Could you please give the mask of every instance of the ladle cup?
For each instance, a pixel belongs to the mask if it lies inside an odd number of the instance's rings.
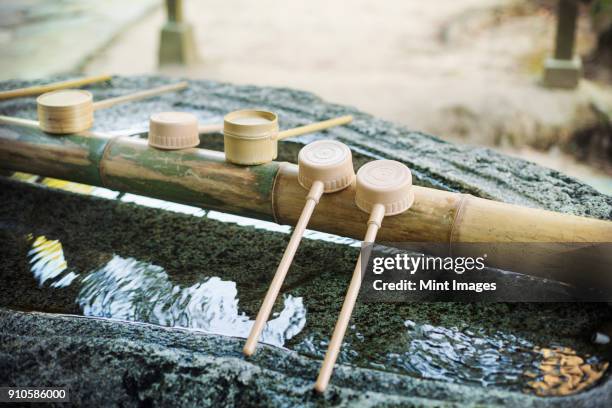
[[[153,113],[150,117],[149,122],[148,144],[153,147],[165,150],[178,150],[198,146],[200,142],[199,135],[203,134],[218,133],[222,132],[222,124],[199,124],[196,116],[192,113],[175,111]]]
[[[384,217],[399,214],[409,209],[414,200],[414,194],[412,190],[412,176],[410,170],[400,162],[389,160],[379,160],[368,163],[361,167],[357,173],[355,202],[358,208],[370,214],[364,242],[374,242]],[[357,261],[347,293],[315,385],[315,391],[324,392],[327,387],[333,371],[352,312],[358,296],[362,278],[361,263],[361,253]]]
[[[195,115],[185,112],[161,112],[150,115],[149,123],[148,144],[153,147],[165,150],[176,150],[194,147],[200,144],[198,119]]]
[[[80,132],[89,129],[93,124],[95,110],[107,108],[120,103],[134,101],[156,96],[167,92],[180,90],[187,87],[187,82],[180,82],[175,84],[163,86],[96,102],[93,102],[93,96],[90,91],[73,89],[58,90],[42,94],[37,99],[37,109],[40,128],[47,133],[58,134],[67,134]]]
[[[258,313],[243,350],[244,354],[248,356],[252,355],[255,351],[258,340],[269,316],[295,254],[314,209],[323,193],[331,193],[342,190],[352,184],[355,178],[355,174],[353,168],[351,151],[347,146],[339,142],[331,140],[321,140],[309,144],[300,150],[298,157],[299,170],[298,175],[298,180],[301,186],[309,191],[306,198],[306,202],[292,235]]]
[[[238,110],[225,115],[223,129],[226,160],[233,163],[243,165],[254,165],[266,163],[277,158],[277,144],[278,140],[314,132],[332,127],[349,123],[353,117],[349,115],[335,118],[279,132],[278,118],[275,113],[261,110]]]

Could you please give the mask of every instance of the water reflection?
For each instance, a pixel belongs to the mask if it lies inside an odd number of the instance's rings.
[[[67,271],[67,264],[65,260],[61,243],[57,240],[50,240],[43,236],[39,236],[33,241],[31,250],[28,253],[28,257],[31,271],[41,288],[46,281],[50,281],[50,286],[58,288],[65,287],[71,284],[78,275],[71,271]],[[31,235],[27,239],[32,240]]]
[[[533,345],[529,342],[512,335],[498,333],[486,336],[482,333],[477,334],[465,329],[438,327],[427,324],[419,325],[407,319],[405,333],[407,346],[405,352],[388,354],[385,364],[392,369],[397,369],[427,378],[456,382],[467,382],[478,383],[483,386],[516,384],[523,372],[532,366],[537,357],[533,350]]]
[[[354,325],[350,327],[339,357],[339,362],[448,382],[508,388],[542,396],[562,396],[579,392],[597,383],[608,369],[608,363],[595,356],[581,356],[572,348],[552,346],[544,348],[511,334],[499,333],[473,332],[466,328],[449,328],[417,323],[407,319],[404,331],[394,333],[393,353],[386,348],[375,350],[377,343],[365,338]],[[76,301],[85,316],[92,316],[144,322],[166,326],[188,328],[229,336],[246,337],[254,321],[239,311],[236,283],[212,276],[187,288],[172,284],[166,271],[160,266],[130,258],[114,255],[110,261],[83,276]],[[42,236],[35,238],[28,236],[31,246],[28,255],[31,272],[40,286],[67,287],[80,275],[70,270],[65,259],[61,242]],[[283,308],[266,326],[261,341],[281,347],[305,328],[306,310],[301,298],[286,296]],[[315,333],[308,334],[292,348],[302,354],[321,359],[327,348],[327,339]]]
[[[499,333],[487,334],[483,331],[475,333],[467,329],[450,328],[419,324],[407,319],[404,332],[394,333],[402,351],[389,353],[386,349],[371,355],[367,347],[368,340],[352,326],[343,344],[339,362],[410,375],[417,377],[464,384],[475,384],[485,387],[501,387],[543,396],[562,396],[579,392],[595,384],[601,379],[608,367],[608,363],[595,356],[580,357],[573,349],[566,347],[541,348],[522,338],[509,334]],[[322,359],[328,344],[326,340],[309,335],[293,348],[300,353]]]
[[[329,343],[328,339],[318,335],[309,335],[293,347],[294,350],[304,355],[322,360],[326,353]],[[363,342],[363,338],[361,334],[357,333],[353,333],[355,325],[349,327],[347,334],[338,355],[337,360],[337,364],[352,364],[363,365],[361,361],[357,361],[360,355],[353,346],[354,339]],[[369,360],[366,365],[376,365],[376,362]],[[377,368],[385,370],[385,367],[379,363]]]
[[[384,365],[389,369],[408,373],[425,378],[437,379],[451,382],[476,383],[485,386],[505,386],[510,388],[519,389],[525,385],[524,391],[541,395],[566,395],[580,391],[594,384],[600,379],[609,365],[596,357],[579,357],[574,350],[567,347],[552,349],[538,347],[526,340],[510,334],[499,333],[487,334],[483,332],[475,333],[466,329],[438,327],[427,324],[419,325],[409,320],[405,322],[406,352],[386,354]]]
[[[211,276],[204,281],[187,287],[172,284],[167,273],[162,267],[133,259],[114,255],[108,263],[88,274],[80,281],[81,286],[76,301],[85,316],[103,317],[143,322],[173,327],[180,327],[200,330],[212,333],[246,338],[254,321],[239,311],[236,283]],[[25,238],[32,242],[28,255],[31,272],[41,288],[47,282],[51,288],[68,287],[79,275],[69,269],[65,259],[61,242],[40,236],[35,239],[30,235]],[[284,306],[264,328],[261,341],[281,347],[287,341],[302,331],[306,322],[306,311],[301,298],[287,295],[284,300]]]
[[[167,272],[159,266],[129,258],[125,258],[115,255],[108,263],[83,279],[77,302],[86,316],[105,317],[145,322],[167,326],[190,328],[231,336],[246,337],[253,322],[243,313],[239,313],[236,283],[215,277],[211,277],[204,281],[188,287],[181,287],[170,282]],[[287,296],[284,300],[284,306],[281,312],[267,324],[262,335],[262,341],[279,347],[302,330],[306,321],[306,312],[301,298]]]

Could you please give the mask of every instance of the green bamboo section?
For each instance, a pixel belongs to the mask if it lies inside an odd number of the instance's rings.
[[[13,124],[0,126],[0,167],[6,170],[21,171],[172,201],[273,221],[272,191],[279,164],[273,163],[248,168],[230,164],[225,161],[223,153],[198,148],[176,151],[165,151],[149,147],[146,140],[129,137],[114,137],[92,132],[61,136],[44,133],[37,126],[37,122],[24,120],[18,122],[11,120]]]
[[[80,135],[52,136],[44,133],[36,126],[37,122],[24,120],[21,125],[0,126],[0,167],[7,170],[22,171],[98,186],[102,186],[99,169],[105,147],[110,140],[109,136],[91,133]]]
[[[10,120],[0,117],[0,123],[12,123],[0,128],[0,167],[6,170],[20,171],[118,190],[147,196],[291,225],[295,224],[302,208],[306,192],[297,181],[298,168],[295,164],[273,162],[262,165],[246,167],[227,163],[222,152],[196,148],[174,151],[159,150],[149,146],[145,140],[132,137],[111,137],[90,132],[78,135],[55,136],[42,132],[34,121]],[[415,203],[407,213],[386,218],[380,234],[380,241],[395,242],[612,242],[612,222],[517,206],[450,192],[415,186]],[[354,188],[350,187],[341,192],[324,195],[311,221],[311,227],[321,231],[360,239],[365,231],[367,216],[354,205]]]
[[[0,169],[25,172],[102,187],[285,224],[295,225],[302,209],[307,191],[297,183],[298,168],[295,164],[273,162],[257,166],[239,166],[226,162],[223,153],[199,148],[171,151],[160,150],[150,147],[145,140],[132,137],[114,137],[93,133],[61,136],[49,135],[38,129],[35,121],[24,121],[0,127]],[[612,256],[598,254],[596,267],[586,267],[587,271],[560,277],[560,267],[569,260],[566,247],[557,243],[585,242],[586,252],[577,251],[572,256],[579,266],[594,256],[589,255],[589,243],[612,243],[612,222],[517,206],[450,192],[414,186],[415,202],[409,211],[399,215],[385,218],[379,237],[380,242],[429,242],[446,243],[455,250],[461,247],[455,243],[536,243],[545,245],[527,245],[516,254],[489,255],[488,264],[500,267],[524,267],[530,274],[581,284],[589,281],[611,287],[610,271]],[[368,215],[358,209],[354,203],[354,185],[340,192],[323,195],[311,220],[310,227],[320,231],[360,239],[365,232]],[[559,261],[546,269],[533,267],[529,262],[537,258]]]
[[[103,186],[111,189],[139,194],[242,215],[269,220],[273,220],[272,199],[274,181],[279,168],[278,163],[273,162],[262,165],[250,167],[237,166],[226,162],[224,153],[195,148],[177,151],[165,151],[149,147],[145,140],[125,137],[120,137],[109,141],[100,170]]]

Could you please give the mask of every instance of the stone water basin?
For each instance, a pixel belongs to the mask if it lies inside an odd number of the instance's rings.
[[[589,344],[590,332],[612,317],[606,304],[481,304],[435,303],[403,305],[358,304],[331,388],[325,396],[316,396],[310,391],[358,252],[358,242],[311,231],[300,248],[271,321],[264,334],[265,345],[253,360],[241,357],[240,348],[289,237],[287,227],[61,181],[20,174],[1,180],[0,239],[1,246],[0,279],[0,337],[0,382],[32,380],[73,383],[83,404],[91,393],[105,393],[112,403],[161,402],[166,394],[178,404],[200,401],[290,406],[298,404],[377,405],[383,403],[411,405],[495,404],[605,406],[611,399],[612,387],[608,380],[609,351]],[[454,148],[426,135],[415,134],[347,108],[329,105],[303,92],[197,82],[196,91],[205,93],[215,108],[201,108],[210,119],[221,110],[268,100],[284,107],[291,120],[321,116],[321,112],[347,112],[356,115],[356,126],[325,135],[352,141],[358,163],[377,157],[399,158],[415,169],[418,184],[472,193],[515,202],[609,219],[612,200],[560,174],[531,165],[522,170],[520,161],[501,156],[497,163],[480,149]],[[468,172],[443,149],[481,164],[481,172]],[[304,139],[282,146],[281,159],[293,161]],[[385,125],[388,136],[378,149],[366,137]],[[169,97],[156,104],[196,109],[197,105]],[[155,83],[156,79],[118,79],[118,87],[137,87],[140,80]],[[407,147],[406,142],[430,151],[426,162]],[[220,148],[218,135],[202,141],[205,147]],[[541,185],[541,191],[519,188],[524,180]],[[131,108],[136,123],[140,113],[138,104]],[[7,114],[16,106],[3,104],[0,108]],[[295,106],[308,106],[296,113]],[[27,108],[17,111],[27,117]]]

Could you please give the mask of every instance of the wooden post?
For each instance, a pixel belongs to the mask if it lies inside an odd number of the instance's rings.
[[[162,28],[159,51],[159,65],[180,64],[186,65],[197,61],[197,54],[192,26],[188,23],[184,21],[183,8],[183,0],[166,0],[167,23]]]
[[[545,61],[544,84],[547,86],[557,88],[573,88],[577,87],[581,76],[582,68],[581,60],[578,56],[574,57],[574,53],[576,32],[576,26],[578,15],[578,7],[577,0],[559,0],[555,44],[554,56]]]
[[[168,22],[177,23],[183,23],[183,4],[182,0],[166,0],[166,7]]]
[[[571,60],[573,57],[575,42],[576,25],[578,13],[578,4],[573,0],[560,0],[558,7],[557,28],[554,58],[562,60]]]

